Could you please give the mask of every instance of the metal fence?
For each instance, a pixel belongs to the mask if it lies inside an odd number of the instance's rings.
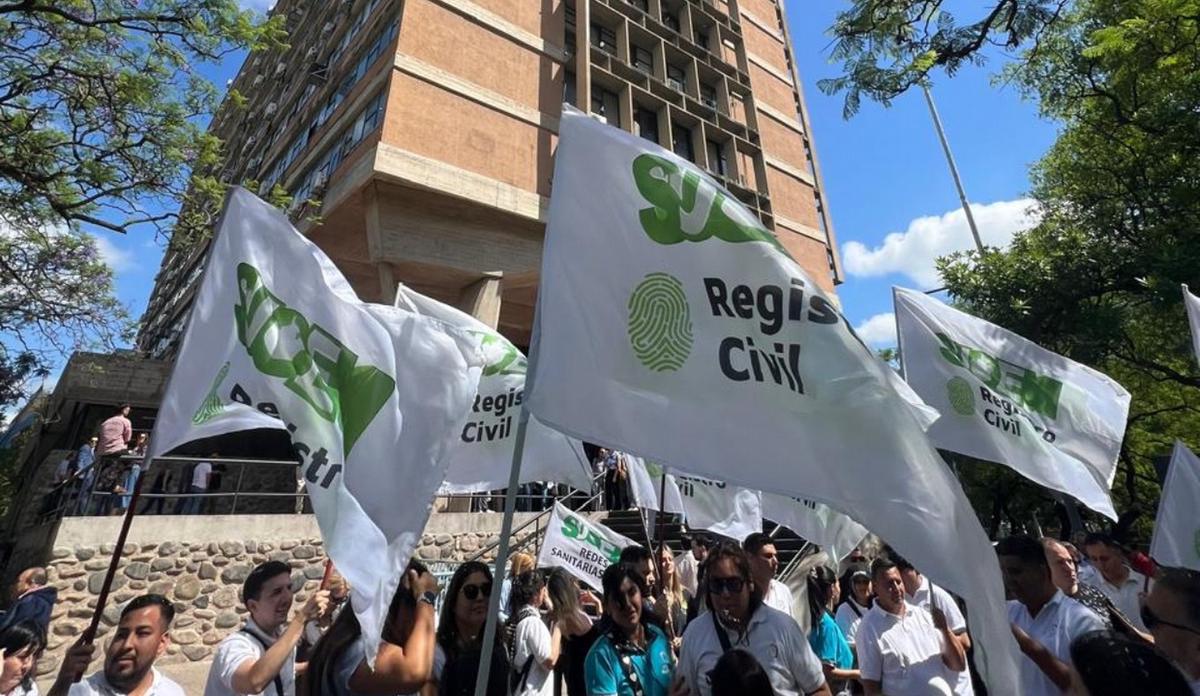
[[[312,511],[298,462],[290,460],[184,457],[155,458],[148,470],[143,470],[144,459],[136,455],[125,456],[99,458],[92,466],[52,485],[43,497],[37,520],[43,522],[68,516],[114,515],[123,513],[128,506],[137,477],[146,476],[138,501],[137,515],[222,514],[304,514]],[[515,500],[516,512],[542,512],[551,509],[556,500],[571,507],[582,510],[584,502],[592,509],[600,509],[598,490],[602,487],[598,477],[590,491],[579,491],[562,484],[523,484]],[[435,510],[455,512],[503,512],[504,490],[491,492],[440,496],[435,500]],[[191,486],[194,466],[207,461],[214,471],[207,490],[198,493]]]

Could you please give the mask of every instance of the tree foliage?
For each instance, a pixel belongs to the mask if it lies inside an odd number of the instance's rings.
[[[1151,458],[1167,454],[1177,437],[1195,446],[1200,440],[1200,386],[1179,284],[1200,282],[1200,0],[1081,0],[1007,71],[1038,104],[1043,113],[1063,123],[1059,138],[1033,171],[1034,195],[1044,209],[1043,222],[1018,236],[1007,250],[955,255],[938,263],[949,290],[963,308],[1013,330],[1057,352],[1100,369],[1124,385],[1134,396],[1114,490],[1119,509],[1144,515],[1136,531],[1143,536],[1156,508],[1158,489]]]
[[[221,95],[198,69],[235,51],[280,45],[283,38],[282,17],[263,21],[231,0],[0,0],[0,337],[0,406],[13,396],[4,388],[43,368],[47,355],[85,345],[109,347],[128,335],[129,319],[113,295],[112,272],[103,263],[88,229],[103,234],[146,229],[184,239],[207,226],[209,212],[219,207],[225,186],[209,173],[220,170],[221,143],[204,128]]]
[[[831,58],[843,64],[843,75],[819,82],[819,87],[828,94],[845,93],[844,111],[847,118],[858,111],[863,96],[885,104],[914,86],[925,82],[932,72],[942,70],[951,76],[964,65],[982,63],[987,49],[998,48],[1011,51],[1031,41],[1037,43],[1061,18],[1069,0],[987,0],[965,20],[946,9],[947,0],[850,0],[850,8],[839,13],[832,29],[835,41]]]

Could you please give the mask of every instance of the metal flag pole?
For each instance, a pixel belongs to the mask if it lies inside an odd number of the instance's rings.
[[[928,85],[922,85],[923,92],[938,136],[944,152],[963,209],[978,252],[983,253],[984,247],[966,195],[965,190],[938,112]]]
[[[512,532],[514,511],[529,417],[527,409],[522,405],[519,417],[511,469],[505,497],[503,518],[493,575],[493,584],[503,579],[510,545],[510,536]],[[488,612],[482,640],[480,660],[474,694],[478,696],[485,696],[487,689],[499,615],[500,592],[494,589],[489,596]]]

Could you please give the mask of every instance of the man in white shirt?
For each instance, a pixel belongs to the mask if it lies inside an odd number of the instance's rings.
[[[866,695],[891,694],[914,696],[951,694],[959,672],[966,669],[965,650],[948,625],[946,616],[935,607],[930,611],[906,602],[903,580],[895,562],[881,556],[871,564],[872,584],[876,594],[875,605],[861,621],[856,638],[856,646],[862,682]]]
[[[295,661],[296,647],[303,635],[305,623],[320,617],[328,606],[328,591],[315,591],[299,612],[289,619],[294,597],[291,587],[291,567],[280,561],[269,561],[256,567],[244,581],[242,597],[250,616],[242,629],[229,635],[217,646],[204,691],[205,696],[295,696]]]
[[[122,696],[135,693],[141,696],[185,696],[180,686],[157,671],[153,666],[157,658],[164,654],[169,644],[169,629],[174,616],[174,607],[163,595],[147,594],[132,599],[122,611],[118,625],[105,651],[104,669],[76,683],[72,683],[78,675],[83,674],[94,658],[95,644],[78,642],[68,649],[55,682],[49,691],[47,696]]]
[[[512,692],[513,696],[551,696],[554,692],[554,668],[560,655],[562,642],[560,626],[556,623],[552,629],[547,627],[540,614],[540,609],[547,605],[548,591],[542,576],[538,571],[529,571],[514,579],[511,592],[512,604],[515,611],[516,624],[513,635],[514,657],[512,668],[520,676]]]
[[[710,544],[707,535],[695,531],[690,538],[690,549],[676,556],[675,561],[676,572],[683,587],[693,598],[697,596],[698,582],[698,571],[700,566],[706,558]]]
[[[936,608],[945,616],[948,626],[962,645],[964,652],[970,650],[971,641],[967,630],[965,616],[949,592],[932,583],[904,558],[894,553],[890,556],[899,569],[905,587],[906,601],[931,613]],[[974,692],[969,664],[958,674],[952,692],[958,696],[974,696]]]
[[[676,675],[682,677],[692,696],[712,696],[710,674],[724,653],[736,648],[750,653],[768,674],[776,696],[797,696],[801,694],[830,694],[821,665],[795,620],[763,603],[761,593],[752,582],[750,561],[745,551],[732,544],[723,544],[710,551],[705,566],[708,612],[693,620],[684,632]]]
[[[1140,606],[1139,595],[1146,590],[1147,577],[1133,570],[1127,565],[1122,548],[1110,535],[1099,533],[1092,533],[1087,536],[1084,545],[1087,555],[1100,574],[1100,580],[1097,584],[1098,588],[1111,600],[1113,604],[1130,622],[1138,630],[1144,632],[1146,628],[1140,618]]]
[[[1163,568],[1151,590],[1145,598],[1140,617],[1155,640],[1155,646],[1174,662],[1189,682],[1194,694],[1200,695],[1200,572],[1175,568]]]
[[[795,619],[793,595],[787,586],[774,578],[779,566],[777,549],[772,538],[765,533],[752,533],[743,541],[743,547],[749,559],[752,576],[755,585],[762,593],[765,604]]]
[[[1071,686],[1071,669],[1070,646],[1072,641],[1084,633],[1106,628],[1100,617],[1080,603],[1063,595],[1054,585],[1042,544],[1029,536],[1012,536],[1000,541],[996,547],[1007,593],[1014,598],[1008,602],[1008,613],[1014,636],[1025,657],[1019,665],[1022,696],[1058,696]]]
[[[192,471],[191,481],[188,490],[193,496],[186,499],[183,505],[181,514],[199,514],[203,498],[202,494],[207,493],[213,470],[213,464],[208,461],[201,461],[196,464]],[[215,452],[211,457],[215,458],[218,456]]]

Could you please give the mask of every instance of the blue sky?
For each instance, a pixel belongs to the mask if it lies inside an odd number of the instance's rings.
[[[970,247],[971,240],[926,107],[919,93],[904,95],[888,109],[868,102],[854,119],[843,120],[841,96],[826,96],[815,87],[818,80],[838,74],[838,66],[829,63],[830,40],[826,33],[843,1],[837,0],[793,0],[787,4],[796,56],[801,73],[829,205],[848,281],[838,289],[847,317],[877,346],[894,345],[890,288],[894,284],[925,289],[938,286],[932,263],[937,254]],[[1014,88],[993,86],[991,78],[1000,65],[994,61],[984,67],[964,69],[954,79],[938,78],[934,93],[985,240],[1002,245],[1015,230],[1030,224],[1028,169],[1054,140],[1054,124],[1039,119],[1033,105],[1022,100]],[[145,231],[124,236],[100,233],[101,250],[115,269],[119,297],[136,317],[144,310],[162,254],[161,243]],[[242,59],[240,54],[204,71],[219,86],[236,74]],[[244,4],[262,11],[270,0],[244,0]]]

